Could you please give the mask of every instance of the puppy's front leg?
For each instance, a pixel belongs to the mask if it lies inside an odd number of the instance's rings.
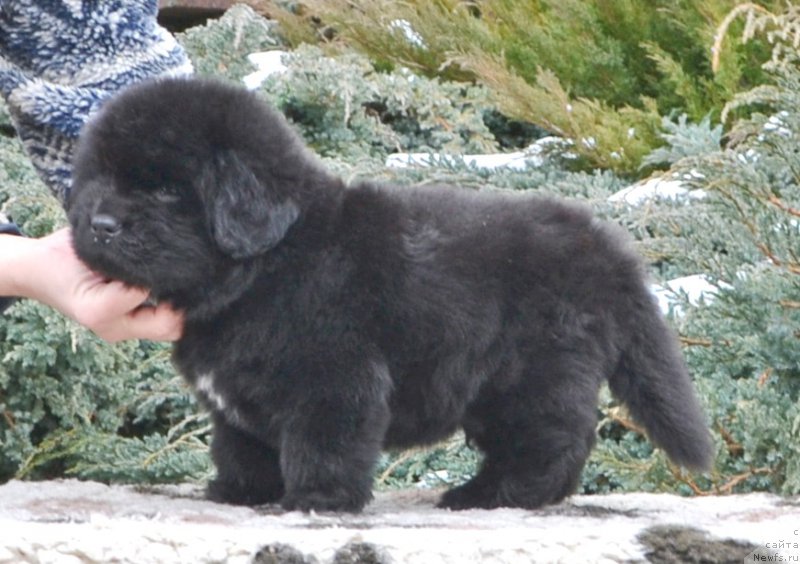
[[[346,383],[333,381],[326,386],[331,394],[327,397],[318,397],[306,402],[284,426],[280,448],[280,461],[286,492],[280,503],[286,510],[359,512],[372,497],[373,472],[379,456],[389,419],[388,396],[390,387],[385,369],[377,378],[373,369],[354,378],[349,378]]]
[[[217,476],[207,485],[206,496],[213,501],[238,505],[256,505],[278,501],[285,492],[278,459],[278,452],[253,436],[231,425],[222,413],[214,411],[212,415],[214,425],[211,447],[211,455],[217,470]]]

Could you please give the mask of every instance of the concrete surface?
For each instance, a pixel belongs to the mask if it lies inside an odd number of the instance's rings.
[[[74,481],[29,483],[13,481],[0,487],[0,563],[226,563],[296,564],[327,563],[447,563],[614,562],[800,562],[800,500],[760,494],[720,497],[685,498],[663,494],[621,494],[601,496],[576,496],[560,505],[535,511],[505,509],[453,512],[433,508],[438,493],[421,490],[381,493],[362,515],[284,513],[274,506],[254,508],[223,506],[203,500],[200,487],[190,485],[141,488]]]

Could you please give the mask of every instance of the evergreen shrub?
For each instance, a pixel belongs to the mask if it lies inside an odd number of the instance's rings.
[[[621,223],[634,235],[658,282],[702,273],[716,292],[698,301],[677,291],[671,318],[682,339],[691,370],[710,419],[718,449],[714,472],[692,477],[671,466],[604,389],[598,409],[598,445],[583,474],[582,491],[674,491],[699,494],[755,491],[800,492],[799,286],[800,158],[800,80],[786,30],[798,20],[790,8],[776,18],[753,19],[748,39],[770,30],[773,44],[733,46],[735,18],[729,22],[726,49],[738,52],[739,68],[730,84],[756,87],[729,101],[727,118],[736,125],[724,135],[719,123],[722,95],[710,105],[693,107],[658,97],[665,75],[651,74],[654,105],[638,107],[654,120],[654,142],[631,167],[671,167],[667,174],[704,194],[701,198],[658,199],[633,207],[608,200],[630,180],[608,169],[574,170],[574,162],[553,157],[535,169],[483,171],[459,160],[437,161],[429,167],[385,168],[382,162],[393,151],[447,151],[458,155],[502,146],[495,123],[502,110],[490,88],[463,83],[469,65],[383,61],[344,49],[323,58],[319,45],[291,49],[285,60],[288,72],[271,77],[258,91],[284,111],[315,150],[348,179],[365,176],[401,183],[453,182],[469,189],[534,190],[587,201],[602,217]],[[138,483],[206,478],[211,471],[207,455],[208,421],[170,365],[166,346],[140,342],[109,346],[45,307],[20,301],[0,321],[0,479],[66,476]],[[180,35],[200,72],[237,80],[253,70],[242,55],[251,50],[286,48],[290,33],[313,32],[346,45],[355,44],[339,21],[330,20],[334,31],[309,27],[306,15],[295,13],[294,29],[284,14],[280,29],[240,6],[221,20]],[[0,209],[14,216],[31,236],[42,235],[65,223],[63,213],[40,184],[10,130],[7,115],[0,111]],[[380,488],[460,483],[473,473],[479,458],[459,436],[435,448],[385,455],[375,477]],[[667,26],[683,22],[690,42],[666,50],[701,91],[717,80],[704,66],[714,64],[697,46],[731,6],[727,0],[671,4]],[[497,4],[475,2],[464,18],[480,45]],[[648,3],[583,2],[592,9],[640,15],[624,25],[650,21]],[[595,45],[607,45],[612,56],[629,56],[625,41],[611,42],[614,30],[603,30]],[[776,50],[767,82],[749,65]],[[620,97],[594,106],[602,115],[621,116],[617,104],[634,104]],[[410,23],[430,47],[448,40]],[[560,12],[554,7],[540,17],[555,18]],[[433,9],[455,3],[425,3]]]
[[[793,494],[800,492],[800,270],[800,148],[800,75],[796,57],[788,63],[773,67],[776,79],[767,110],[740,124],[734,134],[739,140],[733,148],[679,161],[676,169],[693,172],[694,185],[708,192],[706,207],[713,222],[706,226],[714,231],[694,230],[687,238],[693,270],[703,273],[718,288],[716,297],[706,306],[688,308],[679,325],[687,343],[686,354],[700,383],[724,447],[718,462],[719,471],[740,488],[766,488]],[[758,97],[747,96],[754,103]]]
[[[254,70],[247,58],[249,54],[283,47],[284,44],[277,34],[275,29],[275,23],[257,16],[251,9],[244,5],[235,5],[219,19],[209,21],[206,25],[189,28],[177,37],[192,61],[196,74],[208,76],[223,76],[236,81],[240,80]]]
[[[534,123],[551,132],[574,140],[576,149],[594,165],[628,174],[635,173],[643,156],[659,145],[660,116],[676,112],[697,121],[709,114],[715,121],[731,95],[762,83],[766,79],[760,65],[769,58],[770,49],[762,43],[737,41],[749,16],[783,8],[781,0],[764,0],[743,5],[737,0],[672,1],[548,0],[409,1],[373,0],[304,0],[296,3],[279,0],[253,0],[249,3],[280,21],[284,37],[289,43],[316,42],[333,49],[356,49],[369,55],[379,67],[405,66],[421,74],[463,81],[478,81],[488,87],[498,108],[510,117]]]
[[[372,156],[383,161],[388,154],[400,151],[446,152],[455,153],[494,151],[498,145],[484,120],[484,108],[490,107],[487,92],[482,87],[441,81],[415,75],[404,68],[389,73],[377,72],[366,57],[351,52],[329,59],[318,47],[302,46],[283,57],[288,71],[268,77],[263,89],[265,96],[293,121],[309,144],[322,156],[338,156],[346,160]]]

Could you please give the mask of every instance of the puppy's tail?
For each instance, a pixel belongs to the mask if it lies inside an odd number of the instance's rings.
[[[655,302],[650,295],[640,297],[632,319],[625,320],[632,334],[628,347],[622,354],[616,370],[609,379],[610,388],[615,397],[626,405],[635,420],[645,428],[651,440],[665,451],[672,461],[691,470],[708,470],[712,464],[714,447],[675,335],[667,325]]]

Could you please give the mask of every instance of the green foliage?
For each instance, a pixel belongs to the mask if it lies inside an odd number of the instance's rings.
[[[347,160],[368,156],[383,159],[390,153],[398,151],[444,151],[454,153],[490,151],[496,149],[496,143],[483,118],[488,103],[486,91],[479,87],[440,81],[417,76],[404,69],[388,73],[377,72],[365,57],[355,54],[346,54],[332,58],[327,57],[317,48],[307,46],[296,49],[284,59],[288,71],[270,76],[263,88],[263,93],[299,127],[303,136],[316,151],[325,156],[339,156]]]
[[[653,232],[677,231],[683,240],[682,268],[687,272],[703,273],[718,289],[714,300],[698,306],[684,305],[685,313],[676,320],[687,344],[686,354],[719,436],[720,450],[713,485],[726,491],[772,490],[795,494],[800,492],[800,464],[798,434],[800,420],[800,348],[798,344],[800,321],[800,230],[800,155],[797,150],[800,137],[800,73],[793,64],[779,67],[769,113],[756,115],[750,120],[740,123],[731,135],[739,141],[733,147],[679,161],[674,172],[692,177],[694,185],[708,192],[705,201],[691,205],[699,216],[671,217],[668,225],[659,217],[650,218]]]
[[[2,187],[14,186],[20,189],[14,190],[15,198],[19,199],[34,197],[38,193],[37,184],[38,180],[35,171],[23,152],[22,146],[15,138],[6,136],[0,135],[0,206],[8,208],[8,200],[11,195],[10,191],[4,191]],[[0,127],[13,131],[10,120],[4,104],[0,103]],[[10,212],[7,208],[3,211]]]
[[[189,480],[206,481],[211,477],[213,471],[208,452],[208,443],[211,429],[210,424],[198,425],[198,421],[206,415],[190,416],[169,429],[135,437],[122,436],[117,433],[101,433],[95,428],[84,430],[78,438],[71,434],[57,436],[56,439],[67,444],[55,452],[60,456],[64,456],[68,462],[67,473],[85,478],[107,482],[140,483],[175,483]]]
[[[494,150],[498,146],[486,122],[498,123],[486,91],[481,87],[416,76],[406,69],[380,73],[366,57],[353,53],[328,58],[319,48],[303,46],[283,56],[287,71],[270,76],[259,91],[295,123],[307,142],[321,155],[354,160],[365,158],[384,159],[387,154],[401,150],[427,151],[472,152]],[[274,24],[244,6],[235,6],[218,21],[188,31],[178,37],[199,72],[237,81],[256,69],[245,59],[248,53],[274,49],[280,45]]]
[[[399,489],[411,487],[423,487],[428,488],[457,485],[465,482],[476,472],[480,459],[477,452],[467,447],[461,433],[446,441],[431,448],[415,449],[383,456],[376,471],[375,486],[381,489]]]
[[[246,58],[251,53],[269,50],[280,46],[281,42],[274,32],[274,23],[256,15],[251,9],[243,5],[236,5],[225,13],[219,20],[212,20],[206,25],[188,29],[177,37],[192,61],[198,75],[225,76],[234,80],[239,80],[251,72],[253,67]]]
[[[593,164],[627,173],[635,173],[645,155],[659,145],[660,115],[675,111],[697,121],[710,114],[716,120],[723,106],[736,93],[764,82],[761,65],[769,56],[769,49],[759,42],[738,42],[725,38],[739,34],[744,26],[736,17],[725,19],[738,4],[736,0],[681,1],[539,0],[483,0],[475,2],[442,1],[306,0],[287,8],[285,3],[266,0],[253,3],[280,21],[287,41],[318,41],[337,48],[357,48],[383,66],[404,66],[422,74],[458,80],[477,80],[489,87],[496,105],[510,117],[536,124],[575,141],[575,150],[589,159]],[[777,0],[766,0],[753,5],[762,11],[784,5]],[[717,29],[725,21],[725,30]]]
[[[7,107],[4,103],[0,102],[0,127],[11,127],[11,120],[9,112]]]
[[[672,164],[686,157],[702,155],[715,151],[720,148],[723,132],[723,125],[711,126],[710,116],[706,116],[698,123],[689,123],[687,114],[683,114],[675,121],[666,117],[662,121],[662,131],[661,136],[666,143],[649,154],[641,161],[643,167],[667,164]]]
[[[86,478],[115,478],[119,480],[152,481],[192,477],[207,471],[209,462],[194,455],[198,445],[181,436],[173,438],[163,432],[171,426],[191,429],[202,427],[188,416],[197,409],[187,389],[165,391],[162,381],[171,373],[168,350],[143,343],[130,343],[111,347],[47,308],[25,301],[16,304],[0,320],[0,410],[4,416],[0,421],[0,480],[14,477],[38,478],[66,474]]]

